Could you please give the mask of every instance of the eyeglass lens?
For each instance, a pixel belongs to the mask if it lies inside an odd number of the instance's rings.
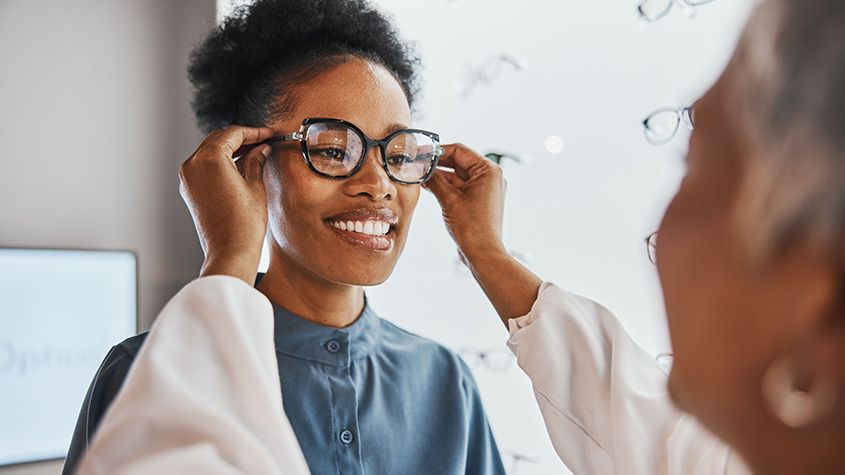
[[[411,182],[420,180],[426,176],[430,170],[437,152],[436,143],[432,138],[424,134],[411,132],[403,132],[392,138],[386,146],[386,155],[385,159],[388,168],[389,174],[401,181]]]
[[[654,145],[658,145],[666,143],[674,137],[678,130],[681,119],[677,110],[666,109],[655,113],[648,117],[644,123],[646,139]]]
[[[347,175],[355,169],[363,153],[364,144],[360,137],[352,129],[334,124],[322,123],[309,125],[305,136],[308,158],[315,169],[324,174],[337,177]]]
[[[335,177],[349,176],[364,158],[366,153],[364,139],[352,128],[340,123],[316,123],[308,126],[305,137],[308,158],[315,169],[321,173]],[[384,158],[388,173],[393,179],[405,182],[418,182],[427,176],[430,171],[437,153],[438,147],[434,139],[425,134],[414,132],[403,132],[396,135],[385,145]]]

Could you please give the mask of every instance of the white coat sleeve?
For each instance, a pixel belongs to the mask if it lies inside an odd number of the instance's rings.
[[[667,379],[657,362],[634,342],[609,310],[590,300],[568,293],[549,283],[544,283],[529,314],[510,321],[509,347],[516,354],[518,363],[532,381],[534,392],[554,447],[562,461],[576,474],[749,474],[743,462],[725,445],[704,429],[694,418],[677,410],[669,398],[666,385]]]
[[[273,337],[274,322],[271,304],[260,292],[234,277],[213,276],[198,279],[184,287],[163,309],[134,362],[121,390],[106,413],[78,472],[85,475],[197,473],[210,474],[236,474],[251,473],[297,475],[310,473],[284,410]]]

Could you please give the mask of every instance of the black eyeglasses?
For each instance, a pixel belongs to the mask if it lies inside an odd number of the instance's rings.
[[[418,129],[405,129],[397,131],[380,140],[371,139],[352,123],[340,119],[322,118],[306,118],[299,131],[269,139],[265,143],[273,143],[291,141],[300,141],[301,151],[307,165],[315,173],[324,177],[340,179],[351,177],[360,170],[370,149],[377,145],[382,153],[382,164],[388,176],[394,181],[401,184],[420,184],[426,182],[436,169],[439,158],[444,153],[438,134]]]

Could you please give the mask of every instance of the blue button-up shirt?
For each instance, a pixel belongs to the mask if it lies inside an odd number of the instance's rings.
[[[403,475],[504,474],[504,468],[484,412],[475,383],[468,368],[460,358],[436,343],[407,332],[380,318],[367,306],[353,325],[343,329],[322,326],[296,316],[275,305],[275,341],[285,410],[313,475],[337,474]],[[85,397],[63,471],[65,475],[73,473],[106,410],[117,395],[146,337],[146,331],[114,346],[101,365]]]
[[[505,474],[504,468],[482,406],[476,385],[468,367],[458,356],[436,343],[403,330],[379,317],[367,306],[355,323],[342,329],[323,326],[301,318],[274,304],[276,348],[285,410],[313,474],[363,474],[386,475],[415,474]]]

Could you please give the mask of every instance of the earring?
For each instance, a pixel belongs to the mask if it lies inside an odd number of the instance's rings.
[[[771,363],[763,379],[762,390],[764,399],[773,415],[784,424],[792,428],[801,429],[821,420],[831,412],[837,396],[835,388],[831,381],[825,378],[815,382],[809,390],[803,391],[795,387],[795,372],[792,366],[784,358]]]

